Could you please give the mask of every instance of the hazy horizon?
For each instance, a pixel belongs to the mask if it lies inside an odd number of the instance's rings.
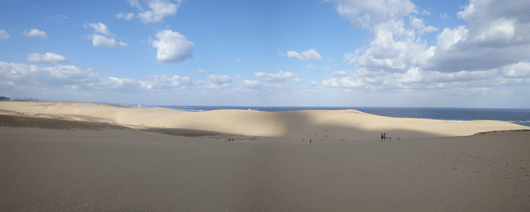
[[[302,107],[410,107],[530,109],[530,5],[524,1],[447,1],[440,5],[437,1],[379,0],[267,1],[222,1],[218,2],[170,0],[76,1],[22,1],[0,2],[0,88],[0,95],[13,99],[31,98],[46,101],[90,102],[114,104],[205,106]]]

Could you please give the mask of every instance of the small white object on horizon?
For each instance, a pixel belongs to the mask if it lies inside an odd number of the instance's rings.
[[[138,105],[138,107],[141,107],[141,105]]]

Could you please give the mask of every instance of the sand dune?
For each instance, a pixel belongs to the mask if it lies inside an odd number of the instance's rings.
[[[494,121],[451,122],[434,120],[381,117],[352,110],[338,111],[309,111],[269,112],[226,110],[203,112],[187,112],[164,109],[146,109],[82,103],[0,102],[0,211],[530,211],[530,134],[528,127]],[[392,140],[379,141],[380,132],[385,132]],[[225,142],[226,137],[236,138],[236,142]]]
[[[89,103],[33,102],[0,102],[0,109],[2,110],[34,115],[60,117],[71,120],[86,120],[104,122],[136,128],[165,128],[213,131],[221,133],[251,136],[280,137],[290,137],[296,140],[312,137],[318,140],[327,138],[318,135],[318,131],[331,130],[344,133],[343,137],[348,137],[348,131],[360,133],[368,133],[366,139],[371,138],[376,139],[380,132],[391,132],[395,137],[406,138],[446,136],[462,136],[471,135],[481,132],[500,130],[530,129],[529,127],[497,121],[469,121],[461,122],[407,118],[395,118],[373,115],[353,110],[327,111],[299,111],[269,112],[238,110],[221,110],[202,112],[189,112],[166,109],[153,109],[131,108]]]

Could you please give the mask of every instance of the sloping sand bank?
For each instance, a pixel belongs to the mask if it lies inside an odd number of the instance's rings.
[[[150,109],[119,107],[106,105],[86,103],[35,102],[0,102],[0,110],[22,113],[28,115],[86,121],[103,122],[139,129],[152,128],[186,129],[190,130],[211,131],[219,133],[252,136],[275,137],[285,137],[293,141],[310,140],[318,141],[355,140],[375,140],[384,132],[390,137],[413,138],[449,136],[463,136],[472,135],[480,132],[504,130],[530,129],[530,127],[496,121],[473,121],[459,122],[435,120],[406,118],[392,118],[368,114],[353,110],[329,111],[301,111],[269,112],[238,110],[221,110],[202,112],[189,112],[166,109]]]
[[[530,211],[530,132],[508,132],[462,137],[413,139],[396,141],[357,141],[300,145],[280,138],[262,138],[256,143],[225,142],[220,140],[155,134],[132,130],[105,130],[101,131],[44,129],[0,127],[0,211],[482,211]]]

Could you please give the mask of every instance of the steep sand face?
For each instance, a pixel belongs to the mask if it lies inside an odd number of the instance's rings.
[[[407,118],[395,118],[373,115],[353,110],[315,111],[297,111],[269,112],[238,110],[221,110],[202,112],[189,112],[166,109],[153,109],[131,108],[88,103],[36,102],[0,102],[0,109],[19,113],[60,115],[68,119],[78,116],[91,117],[101,121],[137,128],[171,128],[213,131],[231,134],[237,134],[251,136],[264,136],[268,137],[287,136],[303,138],[322,128],[322,130],[350,130],[360,132],[371,132],[370,137],[377,137],[377,133],[386,132],[394,132],[404,134],[417,133],[435,136],[464,136],[486,131],[503,130],[530,129],[529,127],[497,121],[469,121],[461,122]]]

